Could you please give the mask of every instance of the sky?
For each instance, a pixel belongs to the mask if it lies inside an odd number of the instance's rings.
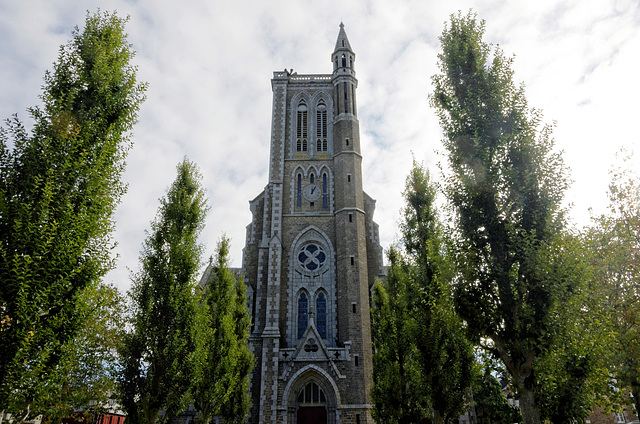
[[[126,29],[134,50],[139,79],[149,83],[146,103],[142,105],[123,179],[129,186],[115,215],[118,266],[105,277],[124,291],[131,286],[130,273],[139,270],[139,251],[162,198],[176,175],[176,166],[185,156],[199,165],[210,208],[201,238],[208,260],[222,234],[231,238],[231,266],[241,267],[246,227],[252,219],[248,203],[267,185],[272,96],[270,80],[275,70],[292,69],[300,74],[329,74],[332,70],[331,57],[342,21],[356,56],[357,95],[365,191],[378,201],[375,216],[384,249],[397,239],[401,194],[413,157],[427,167],[436,181],[443,177],[438,164],[446,163],[438,121],[428,99],[432,91],[431,76],[438,72],[439,36],[451,14],[472,9],[486,22],[485,40],[514,56],[515,80],[525,84],[529,105],[543,111],[545,123],[555,124],[554,140],[571,172],[572,184],[565,197],[576,229],[588,224],[591,214],[605,212],[610,169],[619,162],[615,154],[622,148],[639,151],[640,89],[640,3],[636,0],[449,0],[317,0],[313,1],[273,0],[181,0],[0,0],[0,119],[16,114],[29,126],[28,107],[38,105],[45,70],[51,69],[60,45],[67,43],[75,26],[83,26],[87,11],[117,11],[120,16],[131,16]],[[640,152],[636,154],[636,169],[640,168]]]

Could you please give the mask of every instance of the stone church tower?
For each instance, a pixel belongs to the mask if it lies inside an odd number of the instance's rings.
[[[243,260],[253,322],[250,343],[257,360],[251,383],[253,403],[250,419],[251,423],[344,423],[363,424],[372,422],[370,395],[372,364],[369,295],[374,279],[383,272],[382,251],[379,243],[378,226],[373,220],[375,201],[363,191],[362,162],[356,102],[355,56],[342,24],[332,56],[333,74],[299,74],[287,71],[275,72],[272,81],[273,100],[269,180],[263,192],[250,202],[253,219],[248,228]]]

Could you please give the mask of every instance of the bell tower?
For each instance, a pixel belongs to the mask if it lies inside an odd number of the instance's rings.
[[[330,74],[299,74],[287,70],[274,72],[272,82],[273,98],[269,180],[264,190],[249,203],[254,218],[248,228],[243,260],[252,316],[251,346],[256,358],[251,387],[253,401],[250,423],[372,423],[370,396],[372,365],[369,295],[374,280],[383,273],[382,250],[379,243],[378,225],[372,220],[376,202],[363,191],[362,162],[356,101],[355,56],[341,22],[334,51],[331,56],[334,71]]]

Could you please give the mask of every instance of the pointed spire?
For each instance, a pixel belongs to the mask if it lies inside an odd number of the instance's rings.
[[[345,50],[345,49],[351,51],[352,51],[348,38],[344,29],[344,25],[342,21],[340,24],[340,28],[336,44],[334,51]]]

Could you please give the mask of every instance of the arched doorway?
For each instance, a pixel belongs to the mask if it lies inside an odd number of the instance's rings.
[[[327,405],[326,397],[322,389],[313,381],[305,385],[299,392],[297,399],[297,424],[327,424]]]
[[[338,407],[341,403],[339,389],[328,371],[314,364],[308,364],[293,374],[284,388],[281,410],[286,410],[286,423],[291,424],[313,423],[332,424],[340,424],[340,412]]]

